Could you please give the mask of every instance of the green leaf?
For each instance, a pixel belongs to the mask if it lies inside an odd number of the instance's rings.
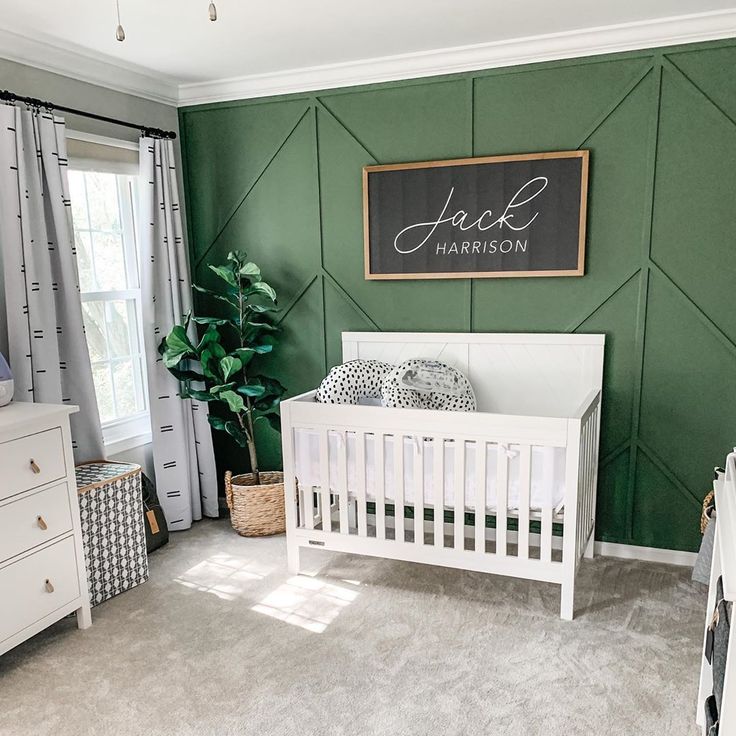
[[[226,382],[235,372],[242,370],[242,363],[239,357],[235,357],[230,355],[227,355],[220,360],[220,369]]]
[[[281,400],[281,395],[268,395],[255,402],[255,409],[265,412],[273,411],[278,408]]]
[[[273,332],[280,331],[281,327],[265,322],[259,322],[249,321],[245,323],[249,327],[255,330],[260,329],[269,332]]]
[[[225,431],[226,420],[218,416],[212,414],[208,414],[208,420],[211,426],[216,429]]]
[[[168,368],[176,366],[184,357],[195,354],[195,349],[189,340],[183,325],[176,325],[165,339],[165,348],[163,354],[164,365]]]
[[[200,382],[204,381],[204,375],[198,372],[191,370],[178,368],[173,366],[168,368],[169,372],[179,381],[195,381]]]
[[[209,265],[209,269],[233,287],[238,287],[238,282],[234,270],[232,266],[219,266]]]
[[[242,277],[248,278],[253,283],[261,281],[261,270],[255,263],[247,262],[240,267],[239,274]]]
[[[226,296],[210,289],[196,285],[193,285],[193,288],[197,291],[208,295],[216,299],[224,302],[230,305],[234,309],[238,309],[238,304]]]
[[[226,402],[232,412],[238,413],[244,411],[245,407],[243,397],[234,391],[230,390],[228,391],[224,391],[218,394],[218,398]]]
[[[259,314],[269,312],[275,312],[280,311],[275,305],[247,304],[247,309]]]
[[[201,354],[200,359],[204,374],[208,378],[213,381],[221,382],[221,378],[219,370],[219,362],[226,355],[226,351],[221,344],[214,342],[210,342]]]
[[[269,298],[275,303],[277,300],[277,296],[275,290],[270,285],[260,280],[259,282],[253,283],[249,289],[245,291],[246,297],[257,293],[266,295]]]
[[[230,251],[227,256],[227,260],[235,264],[239,267],[247,259],[247,254],[243,251]]]
[[[214,385],[209,389],[210,393],[215,394],[221,393],[223,391],[232,389],[236,386],[236,382],[229,382],[229,383]]]
[[[237,327],[237,324],[234,320],[226,318],[208,317],[192,317],[192,321],[198,324],[214,326],[220,326],[229,325]]]
[[[216,400],[218,397],[214,395],[209,391],[194,390],[188,387],[182,392],[183,398],[192,398],[196,400],[206,402],[210,402]],[[183,394],[186,393],[186,396]]]
[[[234,438],[239,446],[244,447],[247,445],[248,435],[236,421],[230,420],[225,423],[225,431]]]
[[[278,432],[281,432],[281,423],[280,416],[275,413],[269,413],[267,414],[263,414],[255,418],[255,421],[264,420],[268,422],[272,429]]]
[[[247,384],[249,385],[244,385],[237,388],[237,392],[245,396],[252,397],[262,397],[265,393],[265,389],[262,385]]]
[[[221,336],[215,325],[210,325],[205,332],[197,347],[197,352],[201,354],[204,349],[209,345],[221,342]]]
[[[264,354],[269,353],[273,349],[273,345],[262,345],[258,346],[243,348],[238,348],[232,352],[241,360],[242,365],[246,365],[255,354]]]
[[[251,377],[250,384],[259,384],[263,386],[265,390],[265,395],[281,397],[286,392],[286,388],[276,379],[260,375]]]

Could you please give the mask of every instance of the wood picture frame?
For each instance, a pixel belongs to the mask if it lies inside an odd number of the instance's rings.
[[[477,157],[382,165],[365,166],[362,173],[363,191],[364,266],[365,280],[452,279],[584,276],[589,158],[589,150],[577,150]],[[567,262],[560,268],[493,268],[489,270],[480,269],[420,270],[410,268],[406,270],[389,270],[376,268],[376,257],[372,257],[375,248],[386,248],[385,243],[379,245],[372,236],[372,225],[376,227],[376,218],[383,215],[376,212],[376,205],[372,206],[371,192],[375,189],[375,174],[402,172],[413,172],[411,181],[404,184],[394,180],[391,191],[396,194],[398,187],[405,196],[397,197],[402,203],[411,196],[411,191],[404,191],[419,182],[415,173],[425,170],[447,169],[451,178],[455,172],[455,167],[474,167],[472,174],[478,177],[479,168],[489,165],[498,166],[521,164],[516,171],[527,170],[530,174],[534,169],[538,172],[545,170],[545,165],[552,166],[557,162],[566,162],[557,164],[559,188],[564,188],[561,176],[566,176],[570,191],[564,192],[568,206],[566,210],[566,229],[563,244],[555,243],[554,249],[565,248],[564,258]],[[505,210],[499,230],[514,216],[506,216],[510,203]],[[390,217],[401,222],[402,213],[391,212]],[[434,220],[420,222],[409,227],[433,224]],[[394,246],[400,254],[395,242],[408,227],[404,227],[394,239]],[[429,175],[421,191],[432,186]],[[425,200],[422,195],[417,198],[420,211]],[[487,211],[490,217],[491,210],[484,210],[476,224],[480,222]],[[450,203],[455,189],[453,185],[446,206]],[[455,218],[460,213],[469,214],[468,210],[458,209]],[[547,178],[540,174],[531,181]],[[505,170],[495,176],[507,176]],[[550,207],[551,217],[555,215],[554,208]],[[482,241],[474,240],[473,247],[478,243]],[[475,249],[471,255],[480,252]],[[527,203],[522,201],[517,207]],[[461,222],[460,229],[465,230]],[[463,245],[471,241],[462,241]],[[438,203],[443,200],[435,198]],[[441,222],[447,224],[449,219]],[[391,233],[396,232],[395,226]]]

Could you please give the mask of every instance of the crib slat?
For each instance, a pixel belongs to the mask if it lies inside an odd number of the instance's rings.
[[[437,437],[432,437],[433,459],[433,478],[434,492],[433,496],[434,518],[434,545],[440,548],[444,547],[444,440]]]
[[[531,498],[531,446],[522,444],[520,458],[519,493],[518,540],[518,557],[522,559],[529,559],[529,526]]]
[[[374,434],[374,453],[375,461],[374,474],[375,496],[375,509],[376,537],[379,539],[385,539],[385,485],[384,460],[384,436],[381,432]]]
[[[338,475],[339,517],[340,533],[345,534],[349,534],[349,514],[348,471],[348,432],[340,431],[338,439]]]
[[[485,552],[485,528],[486,506],[487,466],[486,460],[487,448],[485,441],[479,441],[475,443],[476,445],[476,469],[475,502],[474,506],[475,520],[475,548],[476,552]]]
[[[544,562],[551,562],[552,542],[552,519],[553,509],[550,507],[544,507],[541,512],[541,524],[540,547],[540,560]]]
[[[320,481],[321,503],[321,518],[323,531],[331,531],[330,500],[329,458],[329,444],[328,431],[323,429],[319,432],[320,450]]]
[[[414,514],[414,542],[419,545],[424,545],[424,440],[420,437],[416,437],[414,443],[420,443],[415,445],[414,452],[414,485],[413,492]]]
[[[454,537],[454,548],[457,550],[464,550],[464,506],[466,461],[465,460],[465,440],[455,440],[454,445],[454,511],[453,517]]]
[[[357,487],[356,497],[357,507],[358,535],[363,537],[367,536],[366,486],[365,433],[356,431],[356,465],[355,469],[356,473]]]
[[[304,525],[309,531],[314,529],[315,506],[314,491],[315,493],[314,486],[310,486],[302,490],[302,497],[303,501],[302,506],[303,512],[302,516]]]
[[[506,556],[507,552],[507,521],[508,499],[508,456],[504,445],[498,444],[497,449],[498,454],[497,461],[497,480],[496,527],[496,554],[502,556]]]
[[[400,434],[394,434],[394,509],[395,541],[405,542],[404,495],[404,436]]]

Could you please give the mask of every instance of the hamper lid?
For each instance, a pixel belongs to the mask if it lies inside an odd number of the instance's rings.
[[[79,465],[75,467],[77,489],[78,493],[82,493],[105,483],[135,474],[140,473],[141,469],[139,465],[132,463],[110,462],[93,462]]]

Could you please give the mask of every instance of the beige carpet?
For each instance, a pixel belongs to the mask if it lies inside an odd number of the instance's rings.
[[[0,658],[0,733],[9,736],[140,734],[200,735],[325,736],[349,734],[555,736],[697,734],[694,722],[704,592],[690,582],[688,569],[599,558],[582,564],[576,601],[577,617],[571,624],[558,620],[558,587],[466,572],[308,550],[303,556],[308,574],[291,579],[286,570],[284,538],[242,539],[223,522],[206,521],[189,532],[174,534],[172,544],[151,556],[151,581],[93,610],[94,627],[82,633],[67,619]]]

